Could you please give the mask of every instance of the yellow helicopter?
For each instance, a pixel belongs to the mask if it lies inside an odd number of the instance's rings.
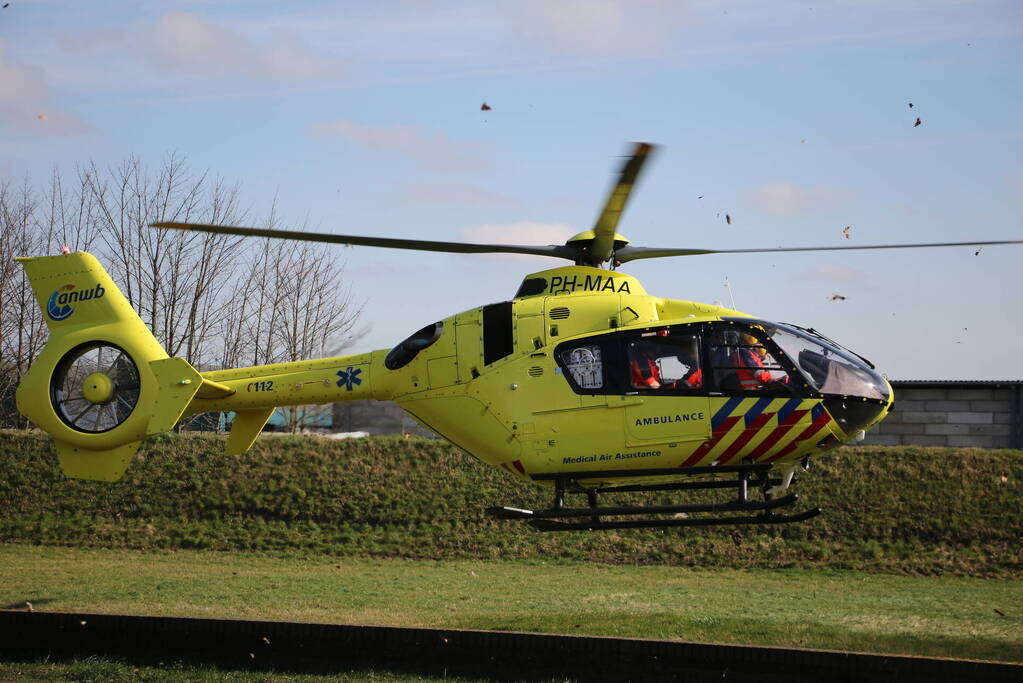
[[[20,258],[50,330],[49,341],[16,391],[21,414],[52,436],[62,469],[70,477],[112,481],[120,479],[143,438],[171,429],[185,415],[221,411],[235,414],[226,446],[229,455],[247,451],[277,407],[366,399],[395,401],[421,423],[470,454],[521,479],[554,488],[550,509],[489,508],[496,518],[525,520],[541,531],[796,522],[818,515],[818,508],[780,515],[797,497],[787,491],[798,468],[808,466],[809,457],[855,439],[890,412],[894,398],[891,386],[870,362],[811,329],[768,321],[715,305],[650,296],[637,279],[615,269],[635,259],[705,254],[984,245],[1023,243],[1014,241],[726,250],[634,247],[615,227],[653,146],[638,142],[626,162],[593,228],[559,246],[487,245],[158,222],[156,228],[442,252],[534,254],[567,259],[574,264],[527,275],[511,299],[467,310],[421,328],[391,349],[319,360],[200,372],[182,358],[170,358],[98,262],[89,253]],[[721,502],[662,505],[605,505],[599,500],[604,493],[730,489],[735,495]],[[585,506],[566,506],[566,494],[586,494]]]

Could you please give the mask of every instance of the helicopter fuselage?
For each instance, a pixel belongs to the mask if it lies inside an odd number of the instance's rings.
[[[424,425],[476,457],[520,477],[557,472],[656,469],[750,462],[789,464],[852,439],[884,416],[892,400],[890,385],[848,356],[841,357],[844,374],[868,372],[869,389],[845,394],[823,393],[777,342],[777,325],[719,306],[650,296],[634,276],[581,265],[528,275],[513,300],[471,309],[429,325],[392,349],[338,358],[203,373],[204,378],[234,390],[228,398],[194,398],[187,413],[217,410],[251,411],[266,406],[374,399],[394,401]],[[758,367],[735,367],[736,357],[756,355]],[[856,377],[833,385],[856,389]],[[644,372],[665,380],[653,387]],[[824,356],[839,351],[821,342]],[[643,373],[636,370],[642,353]]]

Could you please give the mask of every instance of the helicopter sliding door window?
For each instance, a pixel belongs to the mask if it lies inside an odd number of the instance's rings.
[[[630,386],[632,390],[659,392],[686,392],[703,390],[704,381],[700,360],[700,343],[698,333],[661,330],[644,334],[639,339],[633,339],[626,344]]]
[[[620,332],[563,343],[556,348],[555,355],[559,368],[575,392],[580,394],[603,395],[634,393],[665,395],[688,395],[704,393],[705,377],[700,359],[701,351],[700,335],[691,325],[683,329],[665,329],[637,334],[633,332]]]
[[[786,395],[793,393],[797,386],[772,352],[773,346],[764,342],[763,335],[754,328],[736,325],[710,324],[708,336],[710,378],[716,390],[726,394],[755,392],[760,393]]]

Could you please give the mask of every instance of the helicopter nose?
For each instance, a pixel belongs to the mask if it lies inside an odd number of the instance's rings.
[[[890,394],[888,400],[867,399],[855,397],[834,397],[824,399],[824,405],[828,412],[842,430],[848,435],[852,435],[859,431],[865,431],[878,422],[885,416],[894,402]]]

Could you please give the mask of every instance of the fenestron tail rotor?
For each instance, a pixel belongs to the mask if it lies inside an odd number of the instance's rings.
[[[634,260],[668,257],[714,254],[893,249],[1023,244],[1023,240],[996,240],[961,242],[761,248],[736,249],[668,248],[631,246],[628,239],[616,232],[619,221],[644,166],[657,147],[649,143],[636,143],[621,168],[619,178],[613,187],[592,229],[575,235],[563,245],[535,245],[483,244],[361,236],[177,222],[155,222],[152,227],[233,235],[330,243],[351,246],[367,246],[450,253],[503,253],[536,255],[567,259],[579,265],[599,266],[610,263],[611,267]]]
[[[102,342],[91,342],[69,350],[58,363],[51,379],[50,395],[54,411],[65,424],[79,432],[92,433],[106,432],[120,425],[131,415],[139,399],[140,381],[138,368],[128,354],[118,346]]]

